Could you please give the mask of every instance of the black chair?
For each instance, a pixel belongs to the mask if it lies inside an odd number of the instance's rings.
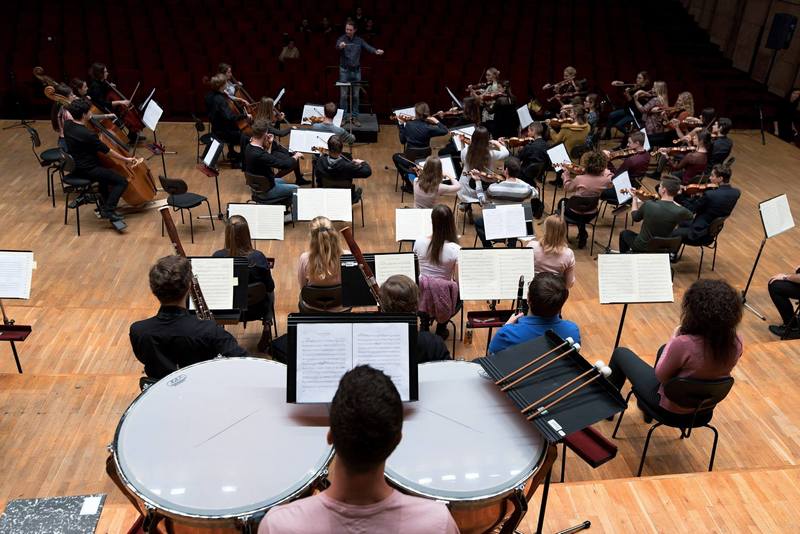
[[[564,221],[567,225],[567,235],[569,232],[569,224],[576,225],[582,224],[591,226],[592,230],[591,236],[590,255],[593,254],[594,239],[597,221],[599,213],[599,195],[589,196],[580,196],[574,195],[567,199],[564,205],[563,214]],[[580,221],[568,215],[569,212],[574,212],[575,214],[586,213],[588,214],[594,212],[593,219],[587,222]]]
[[[264,352],[270,348],[272,340],[272,332],[273,326],[275,331],[275,338],[278,338],[277,325],[275,320],[274,301],[274,292],[272,295],[267,291],[266,286],[263,282],[253,282],[248,284],[247,299],[247,310],[243,311],[240,317],[240,321],[246,330],[248,321],[261,321],[263,329],[262,334],[257,347],[259,351]]]
[[[60,168],[63,158],[63,154],[60,148],[50,148],[39,153],[35,150],[41,146],[41,141],[37,130],[30,126],[25,125],[31,140],[33,153],[41,167],[46,168],[46,180],[47,194],[52,200],[52,206],[55,207],[54,186],[54,180],[53,176]]]
[[[201,151],[200,147],[210,145],[214,138],[212,134],[206,133],[206,127],[203,121],[193,114],[191,118],[195,121],[194,125],[196,132],[196,138],[197,142],[196,149],[196,163],[200,163]]]
[[[169,178],[159,175],[159,180],[164,191],[168,193],[167,204],[175,211],[179,211],[181,215],[181,221],[185,224],[183,210],[187,210],[189,214],[191,243],[193,243],[193,218],[190,210],[197,207],[205,202],[208,208],[209,217],[212,227],[212,231],[215,230],[214,221],[207,197],[194,193],[188,192],[188,186],[184,180]],[[164,225],[162,220],[161,231],[163,237],[164,233]]]
[[[339,312],[349,312],[352,308],[343,308],[342,303],[342,286],[340,284],[332,286],[320,286],[308,285],[301,288],[299,307],[300,313]]]
[[[682,238],[679,236],[675,237],[655,237],[650,239],[644,252],[645,253],[668,253],[672,255],[676,255],[682,243]]]
[[[727,217],[718,217],[711,222],[707,230],[707,234],[701,238],[696,240],[685,238],[678,254],[679,260],[682,256],[686,246],[700,247],[701,256],[698,268],[698,279],[700,278],[704,259],[704,250],[707,248],[713,250],[712,265],[712,272],[715,268],[716,255],[718,246],[718,237],[723,228]]]
[[[353,179],[333,179],[325,175],[319,174],[320,181],[323,188],[345,189],[349,189],[352,191],[351,196],[351,202],[353,205],[360,204],[361,211],[362,227],[365,227],[363,192],[362,188],[358,187],[353,187]]]
[[[402,156],[412,162],[416,162],[417,160],[424,159],[431,155],[432,151],[431,147],[421,148],[411,148],[405,147]],[[399,182],[405,171],[395,164],[396,170],[396,176],[395,191],[397,191]],[[403,202],[405,191],[401,190],[401,202]]]
[[[80,177],[75,171],[75,163],[73,157],[62,152],[62,161],[56,171],[59,173],[63,191],[65,194],[65,201],[64,224],[68,224],[68,209],[75,209],[76,215],[76,221],[77,235],[80,236],[80,206],[84,204],[96,204],[98,211],[100,208],[100,197],[95,188],[96,183],[89,179]],[[75,200],[70,203],[70,197],[73,193],[76,195]]]
[[[267,199],[266,195],[274,186],[274,181],[267,177],[247,172],[244,171],[246,182],[251,191],[251,202],[259,204],[270,205],[283,205],[285,209],[292,217],[292,225],[294,228],[294,217],[292,211],[292,197],[281,199]]]
[[[794,331],[800,330],[800,300],[795,309],[794,314],[792,318],[786,325],[783,335],[781,336],[781,340],[792,339],[792,335]]]
[[[701,380],[679,377],[674,377],[664,384],[664,394],[671,401],[680,406],[695,410],[687,414],[679,414],[667,411],[656,404],[650,404],[633,387],[626,398],[626,405],[632,395],[636,395],[638,405],[647,417],[656,421],[648,431],[638,470],[637,477],[641,476],[649,444],[653,431],[660,426],[665,426],[680,429],[681,433],[681,439],[689,438],[693,428],[705,427],[709,428],[714,432],[714,437],[708,470],[712,472],[719,435],[717,429],[710,424],[714,409],[729,393],[734,383],[734,378],[730,377],[714,380]],[[625,412],[621,412],[612,436],[615,438]]]

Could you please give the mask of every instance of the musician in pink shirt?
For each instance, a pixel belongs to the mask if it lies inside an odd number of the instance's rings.
[[[566,224],[560,216],[554,214],[547,217],[543,223],[544,235],[541,241],[532,241],[527,245],[534,250],[534,268],[535,274],[546,272],[557,274],[562,276],[568,289],[575,284],[575,255],[568,245]]]
[[[336,464],[331,477],[331,486],[319,494],[271,509],[259,525],[258,534],[322,534],[357,533],[416,534],[431,533],[457,534],[459,530],[445,505],[437,501],[404,495],[388,485],[384,477],[384,468],[386,460],[399,443],[402,437],[403,407],[397,390],[387,375],[368,366],[358,366],[343,376],[330,407],[330,428],[327,441],[336,449]]]

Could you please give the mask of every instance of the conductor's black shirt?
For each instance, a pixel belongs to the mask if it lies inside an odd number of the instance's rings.
[[[233,336],[213,321],[198,319],[184,308],[171,306],[162,306],[156,316],[133,323],[130,328],[130,341],[136,358],[145,365],[145,374],[151,378],[160,379],[178,369],[196,363],[212,359],[219,354],[226,357],[238,357],[247,356],[247,352],[239,346]]]

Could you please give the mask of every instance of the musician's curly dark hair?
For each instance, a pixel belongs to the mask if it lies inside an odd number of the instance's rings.
[[[416,283],[408,277],[404,275],[392,275],[380,287],[379,293],[382,305],[382,310],[389,313],[402,313],[407,312],[416,313],[418,308],[418,289]]]
[[[173,303],[185,298],[190,288],[192,276],[191,262],[186,258],[181,256],[174,255],[160,258],[150,270],[149,275],[149,284],[152,292],[158,299],[162,303]]]
[[[607,157],[602,152],[592,151],[584,154],[581,158],[581,163],[585,168],[586,174],[593,176],[601,176],[606,169],[608,164]]]
[[[724,280],[701,279],[692,284],[683,296],[680,334],[700,336],[705,342],[707,351],[715,361],[725,362],[736,353],[738,343],[736,329],[742,318],[743,306],[741,294]]]
[[[403,407],[399,393],[389,377],[381,371],[366,365],[356,367],[342,376],[336,393],[332,401],[330,411],[330,429],[338,460],[351,472],[363,473],[379,467],[389,456],[400,442],[403,422]]]

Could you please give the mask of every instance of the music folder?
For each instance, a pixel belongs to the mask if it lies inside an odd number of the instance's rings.
[[[417,327],[417,316],[413,313],[331,313],[327,314],[292,314],[288,315],[287,403],[327,403],[331,402],[343,374],[359,365],[369,365],[384,372],[391,378],[404,402],[418,400],[418,379],[416,359]]]
[[[419,261],[413,252],[405,253],[363,253],[365,261],[374,274],[379,287],[389,277],[396,274],[402,274],[407,276],[417,283],[419,275]],[[340,260],[341,269],[342,305],[348,307],[369,307],[377,305],[367,284],[354,256],[350,254],[343,254]]]
[[[626,405],[618,390],[606,378],[600,378],[553,406],[540,416],[534,418],[530,421],[552,445],[569,435],[624,410]],[[521,410],[537,400],[552,392],[593,367],[579,352],[572,351],[569,355],[560,359],[504,393]],[[475,359],[495,382],[563,343],[563,339],[550,330],[545,335],[511,347],[495,354]],[[554,353],[528,369],[512,376],[507,383],[542,365],[562,352],[567,348]],[[579,381],[546,400],[545,405],[583,382]],[[536,412],[536,407],[519,416],[526,417]],[[590,374],[587,379],[595,376]]]

